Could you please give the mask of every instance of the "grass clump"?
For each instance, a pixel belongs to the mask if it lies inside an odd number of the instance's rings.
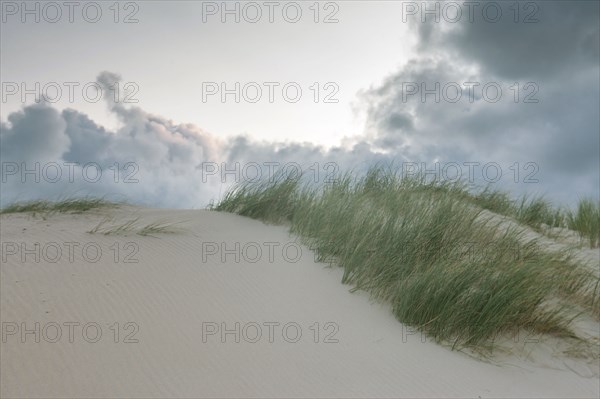
[[[153,236],[156,234],[173,234],[182,230],[174,225],[179,224],[177,223],[154,222],[143,226],[137,231],[137,234],[143,236]]]
[[[578,232],[581,238],[587,240],[592,248],[600,246],[600,202],[595,202],[590,199],[581,199],[578,204],[577,211],[569,211],[567,214],[567,224],[570,229]]]
[[[550,227],[559,227],[563,225],[562,220],[562,212],[558,209],[554,209],[549,201],[541,197],[535,197],[530,200],[529,201],[527,196],[523,196],[516,210],[516,219],[522,223],[530,226],[539,231],[542,224],[544,224]]]
[[[555,209],[549,201],[542,197],[529,197],[525,195],[518,200],[511,199],[508,193],[498,190],[492,190],[487,187],[480,193],[467,196],[469,200],[480,207],[501,215],[508,216],[540,232],[542,224],[551,227],[566,227],[564,212],[559,208]]]
[[[57,201],[37,200],[14,203],[0,210],[0,214],[19,213],[31,213],[35,214],[39,213],[43,214],[62,213],[82,213],[94,209],[119,206],[118,204],[113,202],[108,201],[102,198],[96,198],[86,197],[84,198],[74,198]]]
[[[124,222],[120,224],[114,224],[111,219],[107,218],[98,223],[98,224],[87,232],[91,234],[116,235],[120,235],[135,234],[143,236],[150,236],[155,237],[156,234],[165,234],[176,233],[180,231],[180,228],[175,227],[178,223],[170,223],[159,221],[143,225],[139,224],[139,218],[135,218]]]
[[[299,194],[297,188],[301,181],[301,176],[297,174],[285,174],[279,170],[270,180],[261,180],[254,182],[249,181],[234,187],[232,190],[226,193],[225,197],[215,209],[220,210],[226,210],[232,213],[237,213],[241,215],[276,223],[289,220],[293,217],[294,203],[296,199],[294,195]]]
[[[598,316],[598,279],[585,267],[572,260],[567,252],[546,253],[534,240],[522,245],[522,228],[501,228],[497,219],[482,215],[483,208],[512,212],[520,209],[522,220],[539,221],[548,209],[545,202],[527,201],[517,206],[501,193],[485,191],[478,197],[468,192],[461,182],[428,181],[421,177],[402,177],[394,170],[376,166],[362,176],[343,175],[335,183],[317,186],[304,183],[301,177],[280,175],[276,179],[241,185],[230,191],[215,209],[276,223],[285,223],[315,251],[320,259],[336,263],[344,269],[342,282],[353,286],[353,290],[366,290],[373,298],[390,303],[398,320],[421,329],[437,340],[452,343],[453,347],[485,347],[498,335],[522,329],[535,333],[571,337],[569,314],[574,307]]]
[[[524,196],[519,200],[512,200],[506,192],[487,188],[478,194],[468,194],[465,198],[483,209],[487,209],[498,214],[510,217],[530,227],[539,232],[543,231],[542,227],[559,228],[569,229],[578,233],[581,239],[587,242],[590,248],[600,248],[600,202],[595,202],[591,199],[581,199],[578,204],[576,210],[572,210],[553,207],[550,202],[542,197],[530,197]]]

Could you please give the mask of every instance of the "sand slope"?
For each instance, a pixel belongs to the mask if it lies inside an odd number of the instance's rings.
[[[1,217],[2,263],[0,270],[0,289],[2,330],[0,388],[1,397],[462,397],[598,397],[600,389],[596,370],[584,362],[551,356],[551,346],[531,344],[531,360],[505,355],[496,364],[489,364],[431,342],[396,321],[386,306],[371,303],[365,293],[351,293],[340,283],[341,270],[315,263],[313,254],[286,233],[286,229],[230,214],[195,210],[162,210],[128,207],[76,215],[54,215],[45,219],[28,215],[5,215]],[[109,214],[117,225],[138,216],[140,225],[162,220],[185,221],[182,232],[155,236],[86,234]],[[21,260],[21,243],[31,250],[36,242],[40,244],[39,263],[31,253]],[[207,329],[224,326],[232,331],[240,323],[239,333],[207,335]],[[233,250],[222,261],[220,247],[234,250],[236,241],[240,245],[239,262]],[[22,335],[22,322],[28,330],[35,330],[35,322],[40,323],[39,332]],[[62,255],[54,262],[56,245],[62,248]],[[94,250],[100,247],[103,254],[94,262]],[[257,247],[261,248],[263,254],[254,262]],[[74,258],[69,260],[68,245],[72,245]],[[56,339],[57,325],[61,328],[62,336]],[[88,256],[84,258],[82,248],[87,244]],[[126,255],[138,263],[125,263]],[[103,336],[95,337],[98,325]],[[69,324],[74,332],[70,343]],[[269,260],[269,246],[275,250]],[[303,250],[297,260],[296,248]],[[263,336],[257,338],[258,325]]]

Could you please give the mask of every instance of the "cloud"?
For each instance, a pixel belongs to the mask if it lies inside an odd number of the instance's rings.
[[[0,122],[0,137],[2,141],[1,152],[3,161],[38,161],[42,162],[56,159],[70,147],[70,138],[65,132],[66,122],[55,110],[43,104],[39,104],[24,108],[23,111],[10,114],[7,119],[11,127],[4,123]]]
[[[2,192],[1,203],[37,198],[54,198],[67,195],[100,195],[158,206],[200,207],[206,205],[213,191],[210,182],[202,183],[201,176],[193,174],[202,162],[222,160],[222,143],[214,136],[193,125],[185,124],[178,125],[164,118],[150,114],[136,107],[128,108],[109,99],[108,104],[111,112],[119,117],[122,126],[116,131],[109,131],[98,125],[85,114],[69,109],[60,112],[44,103],[25,107],[22,111],[8,115],[8,122],[1,125]],[[97,81],[102,85],[114,84],[121,77],[111,73],[101,73]]]
[[[473,23],[464,16],[458,23],[450,23],[441,18],[438,24],[430,16],[424,24],[419,16],[410,20],[419,36],[418,54],[378,85],[364,92],[362,97],[368,112],[368,131],[377,147],[400,149],[408,159],[428,161],[498,163],[507,177],[512,191],[545,193],[557,202],[573,203],[580,196],[600,196],[600,119],[600,87],[598,2],[553,2],[536,2],[538,23],[515,23],[507,3],[501,2],[504,17],[496,23],[487,22],[476,11]],[[524,184],[523,179],[532,173],[539,182]],[[502,96],[497,102],[493,98],[496,85],[502,89]],[[463,95],[459,101],[453,102],[457,85]],[[520,17],[532,13],[522,3]],[[487,83],[490,87],[487,98],[483,89]],[[473,87],[468,82],[480,84]],[[481,2],[480,10],[487,2]]]
[[[165,118],[148,113],[138,107],[127,107],[108,95],[105,99],[109,111],[119,119],[120,127],[113,132],[97,124],[85,114],[72,109],[66,109],[61,112],[44,103],[26,106],[22,111],[8,115],[8,123],[2,123],[0,131],[2,168],[2,187],[0,199],[3,205],[14,201],[42,198],[56,198],[72,195],[97,195],[160,207],[202,207],[219,198],[231,184],[251,178],[254,166],[258,164],[264,177],[278,166],[292,166],[306,173],[313,173],[320,182],[329,174],[348,168],[363,168],[372,160],[386,158],[371,152],[367,144],[329,149],[307,143],[282,143],[259,142],[243,136],[225,140],[192,124],[177,124]],[[96,80],[108,94],[107,88],[121,80],[119,75],[103,71]]]
[[[434,52],[443,51],[457,54],[466,61],[475,62],[498,77],[511,79],[540,78],[566,73],[575,65],[577,69],[586,66],[595,66],[598,62],[600,43],[600,26],[597,21],[600,11],[600,2],[587,0],[522,2],[516,6],[515,2],[502,2],[483,0],[473,7],[473,22],[469,22],[467,6],[461,8],[463,14],[457,23],[451,23],[454,13],[440,20],[437,24],[431,16],[423,24],[421,19],[412,18],[409,20],[421,30],[420,51],[425,52]]]
[[[339,145],[327,149],[312,143],[287,141],[278,142],[258,141],[244,135],[226,139],[192,124],[178,124],[164,117],[151,114],[138,107],[129,107],[109,96],[104,97],[108,109],[120,122],[119,129],[107,130],[79,111],[67,109],[60,112],[46,104],[31,105],[9,115],[7,121],[0,124],[2,171],[1,203],[37,198],[55,198],[66,195],[101,195],[154,206],[191,208],[205,206],[210,200],[218,200],[232,183],[252,178],[259,167],[263,176],[277,166],[299,167],[322,182],[332,174],[350,169],[360,171],[377,162],[403,164],[433,173],[438,177],[454,177],[443,173],[447,166],[458,165],[460,177],[473,179],[480,184],[496,182],[516,194],[527,192],[545,193],[557,203],[573,204],[580,196],[600,196],[600,119],[600,71],[598,52],[597,2],[553,2],[539,2],[539,22],[534,24],[513,23],[511,14],[494,25],[480,19],[471,24],[467,19],[455,24],[412,21],[419,38],[416,56],[408,60],[379,84],[364,91],[359,99],[368,116],[364,135],[344,138]],[[118,74],[103,72],[97,80],[105,92],[122,78]],[[53,163],[59,164],[63,177],[53,182]],[[40,170],[23,176],[23,168]],[[498,100],[494,99],[498,86],[502,92]],[[41,176],[40,182],[34,181],[35,173]],[[95,180],[99,168],[102,177]],[[497,179],[498,166],[502,175]]]

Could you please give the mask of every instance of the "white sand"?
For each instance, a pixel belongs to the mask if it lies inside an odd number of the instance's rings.
[[[349,287],[341,284],[341,270],[313,262],[313,254],[303,246],[301,259],[294,263],[283,258],[281,246],[294,241],[284,229],[238,216],[207,211],[161,210],[127,207],[78,215],[56,215],[45,219],[23,215],[1,216],[2,259],[0,292],[2,329],[0,391],[2,397],[459,397],[598,397],[600,391],[597,369],[586,362],[552,355],[552,344],[526,344],[523,336],[515,346],[524,346],[531,360],[512,355],[501,356],[496,364],[483,362],[429,341],[410,331],[394,318],[388,307],[371,303],[365,293],[349,293]],[[118,224],[139,215],[141,225],[159,220],[186,221],[183,232],[146,237],[133,234],[116,236],[85,233],[110,213]],[[219,253],[203,261],[202,248],[208,242],[228,245],[256,243],[264,250],[261,259],[253,264],[242,256],[238,264],[231,253],[223,263]],[[246,328],[236,344],[235,334],[203,336],[203,324],[224,322],[230,330],[237,321]],[[29,249],[37,242],[48,251],[37,263],[31,254],[22,263],[20,247],[15,255],[10,243],[25,243]],[[96,344],[85,341],[81,325],[98,322],[103,334]],[[303,334],[297,343],[286,342],[282,334],[282,325],[297,322]],[[94,263],[82,257],[82,245],[92,242],[103,250],[101,258]],[[31,329],[40,322],[39,344],[34,333],[21,337],[21,322]],[[129,249],[126,242],[137,246],[136,263],[123,263]],[[135,325],[125,330],[126,322],[135,322],[137,343],[122,342]],[[64,250],[58,262],[47,262],[55,255],[53,241]],[[67,242],[77,242],[74,261],[69,260]],[[271,263],[267,252],[269,243],[278,243]],[[255,323],[260,325],[263,336],[255,343],[250,342],[256,335]],[[324,336],[334,331],[330,321],[339,328],[328,344]],[[69,322],[75,322],[73,342],[69,342]],[[269,322],[275,322],[273,342],[269,342]],[[55,344],[56,324],[61,326],[62,336]],[[318,321],[320,334],[314,343],[314,323]],[[295,328],[288,328],[287,340],[295,338]],[[92,340],[96,332],[91,326],[85,339]],[[114,323],[118,323],[120,333],[115,342]],[[121,249],[115,263],[114,254],[115,244]],[[248,247],[247,258],[254,257],[254,249]],[[292,245],[288,253],[292,259],[296,256]],[[19,331],[9,334],[16,325]]]

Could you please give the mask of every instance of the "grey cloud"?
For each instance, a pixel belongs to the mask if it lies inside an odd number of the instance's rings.
[[[386,148],[393,146],[410,159],[430,162],[434,159],[444,162],[462,161],[499,162],[505,170],[517,161],[521,165],[532,162],[539,166],[538,184],[520,184],[508,188],[516,192],[533,191],[546,193],[557,202],[573,202],[580,196],[599,196],[600,123],[598,113],[600,106],[600,83],[598,2],[562,1],[538,2],[540,23],[515,25],[510,14],[495,24],[479,20],[454,24],[411,21],[420,38],[417,57],[406,62],[404,66],[384,80],[382,84],[365,92],[363,98],[368,111],[368,129],[375,145]],[[482,83],[496,82],[503,87],[503,98],[497,103],[487,102],[478,92],[471,103],[463,89],[463,99],[455,104],[443,99],[437,104],[430,95],[424,103],[418,95],[406,96],[402,83],[410,82],[425,83],[427,88],[451,82],[463,83],[469,81]],[[522,89],[530,81],[540,89],[535,96],[540,103],[523,104],[524,95],[530,92]],[[515,81],[520,83],[519,102],[515,103],[510,87]],[[507,9],[507,2],[497,2]],[[527,171],[521,170],[521,178]]]
[[[600,3],[596,1],[574,0],[519,2],[518,23],[515,23],[515,2],[493,1],[480,1],[474,12],[474,22],[469,22],[466,12],[468,8],[463,7],[463,15],[459,22],[445,24],[452,29],[444,31],[430,17],[424,25],[419,21],[421,51],[456,51],[466,60],[479,63],[496,75],[505,78],[546,77],[563,73],[574,65],[592,64],[597,66],[600,44]],[[502,14],[496,23],[487,22],[482,15],[482,11],[488,2],[498,4]],[[490,11],[491,17],[495,13]]]
[[[12,113],[8,117],[9,124],[0,123],[0,136],[2,143],[0,153],[3,160],[46,161],[60,157],[65,150],[70,146],[70,139],[65,131],[66,123],[57,111],[43,104],[39,104],[24,108],[21,112]]]

